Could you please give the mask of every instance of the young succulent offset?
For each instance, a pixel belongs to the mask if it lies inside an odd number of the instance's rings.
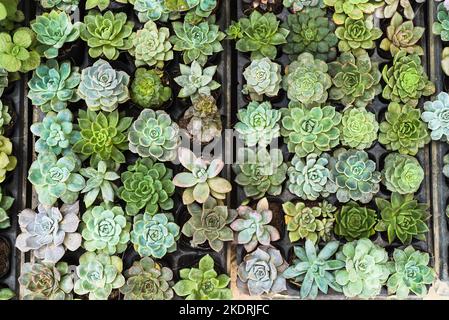
[[[350,202],[341,207],[342,208],[335,213],[335,226],[334,230],[335,234],[344,237],[346,240],[351,241],[364,238],[369,238],[375,234],[374,228],[378,220],[377,211],[363,206],[359,206],[356,202],[350,200]]]
[[[449,20],[449,8],[448,8],[443,4],[445,3],[442,3],[438,5],[437,9],[437,13],[436,17],[438,21],[435,21],[432,27],[432,30],[435,35],[439,35],[440,36],[442,41],[449,41],[449,28],[448,24]]]
[[[366,19],[356,20],[350,18],[346,18],[343,25],[339,26],[335,31],[335,33],[339,40],[338,49],[342,52],[346,52],[355,50],[360,48],[365,49],[373,49],[376,45],[375,41],[382,36],[382,32],[379,28],[374,26],[373,20],[373,16],[367,16]]]
[[[166,7],[166,0],[133,0],[132,3],[139,20],[141,23],[145,23],[149,21],[156,21],[167,22],[169,18],[173,18],[177,15]]]
[[[181,75],[173,79],[181,88],[178,95],[179,98],[186,98],[190,97],[192,101],[200,95],[211,95],[211,92],[217,90],[221,85],[213,79],[217,69],[217,66],[213,66],[207,67],[203,69],[200,64],[195,60],[189,65],[179,64]]]
[[[40,55],[34,48],[36,37],[35,33],[30,28],[22,27],[15,30],[14,33],[2,32],[0,34],[0,68],[4,68],[9,72],[18,72],[26,73],[35,69],[40,65]]]
[[[158,109],[171,99],[172,95],[172,91],[170,87],[166,85],[163,72],[156,70],[149,70],[142,68],[138,68],[135,73],[134,79],[131,85],[131,97],[132,101],[142,108],[147,108]]]
[[[333,19],[336,24],[343,24],[348,17],[354,20],[363,20],[365,16],[363,15],[369,15],[374,14],[375,10],[383,6],[386,0],[323,0],[325,5],[333,8],[334,10]]]
[[[424,104],[424,111],[421,116],[422,120],[427,123],[428,128],[431,132],[430,137],[431,135],[432,140],[440,140],[446,143],[449,139],[449,94],[445,92],[440,92],[436,98],[433,102],[427,100]]]
[[[379,123],[377,122],[375,114],[368,111],[364,108],[352,108],[346,110],[343,114],[340,130],[341,132],[340,138],[342,146],[348,146],[348,147],[361,150],[370,148],[377,139],[379,127]]]
[[[93,167],[81,168],[79,172],[82,176],[86,178],[86,184],[85,188],[80,192],[84,194],[84,198],[83,196],[85,207],[88,208],[92,206],[97,199],[101,199],[103,202],[108,203],[114,202],[115,195],[117,191],[117,186],[112,182],[121,178],[116,172],[118,170],[111,170],[105,161],[99,161],[97,165]],[[117,169],[118,165],[115,165],[115,169]]]
[[[382,171],[382,182],[389,191],[404,194],[414,193],[418,191],[424,178],[424,171],[419,162],[416,158],[407,155],[403,155],[396,153],[390,153],[385,159],[384,169]]]
[[[9,106],[5,104],[0,100],[0,135],[2,135],[5,133],[5,129],[9,127],[12,122],[12,118],[9,112]],[[0,98],[1,96],[1,89],[0,91]]]
[[[265,57],[264,58],[252,60],[251,64],[244,70],[243,75],[247,83],[243,87],[242,93],[249,96],[254,101],[263,101],[264,95],[268,97],[276,97],[278,94],[280,89],[280,85],[282,81],[281,70],[281,66],[278,64]]]
[[[80,0],[40,0],[40,4],[43,8],[48,9],[56,9],[70,13],[74,12],[78,8]]]

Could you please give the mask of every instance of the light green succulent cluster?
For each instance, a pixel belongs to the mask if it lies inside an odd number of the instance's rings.
[[[30,28],[22,27],[15,30],[14,33],[2,32],[0,34],[0,68],[3,68],[9,72],[18,72],[26,73],[35,69],[40,65],[40,55],[34,48],[36,40],[36,35]]]
[[[366,19],[355,20],[349,17],[344,20],[344,24],[340,26],[336,29],[335,33],[339,40],[338,49],[342,52],[346,52],[358,49],[360,48],[365,49],[373,49],[375,46],[375,41],[382,36],[382,32],[379,28],[374,26],[373,16],[367,16]]]
[[[377,140],[377,134],[379,129],[379,125],[374,114],[362,108],[352,108],[345,111],[343,115],[340,129],[341,133],[340,139],[342,145],[361,150],[370,148],[373,143]]]
[[[374,13],[376,9],[377,9],[385,5],[385,0],[323,0],[326,6],[333,7],[334,11],[333,18],[336,24],[343,24],[348,17],[354,20],[363,20],[365,15],[370,15]]]
[[[385,159],[384,169],[382,171],[382,181],[389,191],[404,194],[414,193],[418,191],[424,178],[424,171],[417,159],[413,157],[396,153],[390,153]]]
[[[4,181],[6,178],[6,173],[12,171],[16,167],[17,163],[17,158],[14,156],[12,154],[13,145],[10,139],[6,137],[2,136],[0,136],[0,183]]]
[[[56,9],[70,13],[74,11],[78,8],[79,2],[79,0],[40,0],[40,3],[43,8],[48,9]]]

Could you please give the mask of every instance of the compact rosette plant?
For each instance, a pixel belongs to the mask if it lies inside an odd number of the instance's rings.
[[[385,159],[384,169],[382,171],[382,182],[389,191],[401,194],[412,194],[418,191],[424,178],[424,171],[419,162],[416,158],[407,155],[403,155],[396,153],[390,153]]]
[[[166,0],[133,0],[132,2],[133,6],[138,18],[141,23],[145,23],[149,21],[156,21],[167,22],[170,18],[174,18],[177,14],[166,7]]]
[[[17,164],[17,159],[16,157],[12,155],[12,143],[9,138],[3,137],[5,136],[0,136],[0,183],[2,183],[6,178],[7,171],[8,172],[13,171],[15,168]]]
[[[24,14],[21,10],[18,10],[19,0],[0,0],[0,30],[4,30],[8,31],[13,30],[17,23],[21,22],[25,19]]]
[[[283,3],[284,7],[288,8],[293,12],[295,13],[307,8],[319,7],[322,8],[325,6],[323,2],[323,0],[283,0]]]
[[[163,72],[157,70],[138,68],[135,73],[133,81],[131,85],[131,92],[130,92],[132,101],[142,108],[148,108],[157,109],[162,107],[172,98],[172,91],[170,87],[166,85]]]
[[[325,5],[333,8],[334,10],[333,19],[336,24],[343,24],[348,17],[354,20],[363,20],[365,15],[370,15],[374,13],[376,9],[380,8],[385,5],[385,0],[323,0]]]
[[[422,120],[427,123],[428,128],[431,131],[430,136],[432,140],[447,142],[449,138],[449,95],[445,92],[440,92],[437,97],[433,102],[427,100],[424,104],[424,111],[421,115]]]
[[[356,20],[350,18],[346,18],[343,24],[336,29],[335,33],[338,39],[339,39],[338,46],[339,51],[344,52],[352,51],[360,48],[363,49],[371,49],[375,48],[376,43],[374,42],[382,36],[382,32],[379,28],[374,26],[373,16],[367,16],[366,19]]]
[[[15,30],[14,33],[2,32],[0,34],[0,68],[4,68],[9,72],[17,72],[26,73],[35,69],[40,65],[40,55],[34,48],[36,40],[36,35],[30,28],[22,27]]]
[[[101,11],[103,11],[109,7],[110,5],[111,4],[111,0],[87,0],[86,3],[86,10],[88,10],[92,9],[96,7]],[[121,4],[125,4],[129,2],[131,2],[134,0],[114,0],[116,1],[112,1],[113,2],[119,3]]]
[[[0,99],[0,135],[2,135],[4,134],[6,129],[8,129],[11,125],[13,120],[11,115],[9,112],[9,106],[5,104],[4,105]],[[1,96],[1,89],[0,91],[0,98]]]
[[[7,69],[1,68],[0,69],[0,97],[2,96],[6,88],[7,90],[9,83],[8,71],[5,70]]]
[[[397,11],[398,13],[398,8],[402,9],[405,18],[410,19],[408,20],[413,20],[415,16],[415,13],[412,6],[410,0],[385,0],[385,6],[380,8],[376,12],[376,16],[383,18],[391,18]],[[414,2],[421,3],[427,1],[425,0],[417,0]],[[438,1],[442,0],[435,0]]]
[[[351,241],[364,238],[368,238],[374,235],[375,233],[374,227],[378,221],[378,218],[376,210],[370,209],[368,207],[360,206],[354,201],[351,201],[340,208],[335,214],[335,225],[334,230],[335,234],[345,238],[346,240]]]
[[[352,148],[362,150],[370,148],[377,139],[378,135],[379,125],[374,114],[362,108],[352,108],[346,110],[343,114],[340,129],[341,133],[340,138],[342,145]]]
[[[249,96],[254,101],[263,101],[264,95],[268,97],[276,97],[279,92],[282,79],[281,70],[281,66],[268,58],[264,57],[265,58],[252,60],[251,64],[244,70],[243,75],[247,83],[243,87],[242,93]]]
[[[9,228],[11,226],[10,219],[8,215],[8,211],[12,206],[14,202],[15,199],[12,197],[6,196],[1,188],[0,189],[0,230],[3,229]]]
[[[40,5],[45,9],[56,9],[70,13],[76,11],[79,5],[79,0],[40,0]]]
[[[442,3],[438,5],[437,9],[437,13],[436,17],[438,21],[435,21],[432,27],[433,34],[438,35],[440,36],[442,41],[449,41],[449,28],[448,24],[449,20],[449,8],[443,3]]]

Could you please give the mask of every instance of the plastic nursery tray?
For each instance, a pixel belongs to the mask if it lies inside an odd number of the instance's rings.
[[[177,251],[167,255],[159,262],[173,270],[175,282],[179,280],[179,269],[195,266],[203,255],[209,254],[214,258],[216,270],[223,274],[228,272],[229,251],[227,246],[220,252],[215,252],[206,244],[193,248],[190,244],[190,240],[182,234],[177,243],[178,247]],[[230,123],[229,97],[230,88],[228,80],[228,73],[230,61],[229,56],[230,47],[228,41],[224,39],[223,43],[224,51],[211,57],[207,65],[218,65],[216,79],[222,86],[217,92],[217,103],[221,112],[224,132]],[[175,51],[174,60],[167,63],[164,69],[169,79],[173,92],[172,101],[166,106],[165,111],[170,114],[173,121],[178,122],[183,116],[185,110],[191,105],[189,101],[184,101],[177,98],[180,87],[172,79],[180,74],[179,64],[183,63],[181,53]],[[61,49],[59,54],[58,61],[71,60],[73,64],[79,66],[81,70],[91,65],[97,60],[89,57],[87,44],[80,39],[78,41]],[[177,188],[174,197],[175,204],[172,212],[176,222],[181,228],[190,216],[182,202],[182,191]],[[131,77],[132,82],[135,69],[134,58],[126,52],[122,52],[117,60],[108,62],[116,69],[126,71]],[[135,23],[134,31],[142,28],[143,24],[139,22],[134,12],[132,5],[121,5],[116,2],[106,10],[111,10],[115,13],[125,12],[130,20]],[[221,1],[216,13],[217,23],[222,31],[226,29],[229,19],[229,1]],[[140,258],[130,242],[127,249],[121,256],[124,262],[124,271],[130,267],[132,263]],[[136,119],[143,109],[133,104],[131,100],[119,106],[118,110]],[[78,258],[86,251],[81,248],[74,252],[67,251],[65,255],[61,260],[73,265],[78,265]],[[126,150],[125,154],[127,163],[121,165],[119,174],[126,171],[128,165],[133,164],[137,158],[136,154]],[[84,5],[80,2],[80,8],[72,15],[75,22],[83,21],[88,12],[84,9]],[[78,102],[70,104],[69,109],[76,115],[76,110],[88,108],[82,99]],[[33,122],[39,121],[45,116],[38,107],[33,107]],[[184,167],[166,161],[165,165],[173,170],[173,176],[182,171]],[[21,254],[23,263],[33,261],[33,256]],[[121,299],[122,295],[116,289],[109,299]],[[37,196],[33,188],[32,209],[37,207]],[[226,166],[221,174],[229,180],[230,169]],[[157,22],[158,26],[168,27],[173,35],[171,23],[163,23]],[[80,194],[80,216],[86,211]],[[36,15],[40,15],[44,11],[38,5],[35,9]],[[117,198],[116,202],[124,207],[125,203]],[[34,143],[37,137],[29,139]],[[12,234],[12,244],[16,234]],[[27,133],[28,123],[24,124]],[[37,157],[33,150],[33,158]],[[89,165],[87,160],[83,165]],[[23,287],[20,292],[23,296]]]
[[[287,262],[292,261],[293,245],[303,245],[305,241],[300,241],[294,244],[290,243],[283,218],[281,203],[289,201],[295,202],[300,201],[308,204],[312,202],[304,201],[289,192],[284,181],[283,193],[277,197],[267,197],[269,202],[278,213],[274,213],[272,224],[279,228],[281,239],[273,244],[281,253]],[[241,93],[245,80],[242,74],[244,70],[250,63],[249,54],[239,52],[234,50],[233,69],[236,73],[234,80],[238,82],[237,89],[232,92],[232,105],[236,108],[233,112],[233,123],[237,123],[236,114],[238,109],[243,108],[250,102],[249,98]],[[430,146],[428,145],[419,151],[417,157],[425,172],[425,178],[415,197],[422,203],[431,205],[430,188]],[[377,140],[374,145],[366,151],[371,159],[376,162],[378,172],[383,169],[385,156],[389,153]],[[412,245],[417,249],[428,252],[433,257],[433,217],[428,220],[429,231],[425,241],[413,240]],[[380,94],[366,109],[375,113],[378,123],[382,122],[389,102],[383,99]],[[391,54],[378,49],[381,39],[376,42],[376,49],[368,51],[373,61],[378,61],[380,72],[386,63],[392,63]],[[414,9],[416,14],[414,21],[415,25],[426,27],[426,30],[431,30],[426,18],[427,14],[426,4],[418,4],[413,2]],[[287,279],[287,293],[261,297],[263,298],[286,299],[299,299],[299,288]],[[370,239],[385,248],[391,254],[394,248],[403,247],[401,243],[397,241],[389,245],[385,234],[377,233]],[[246,254],[244,247],[238,244],[235,256],[232,260],[233,279],[237,279],[237,266]],[[233,6],[232,18],[235,20],[250,14],[243,0],[237,0],[237,6]],[[281,90],[278,97],[270,100],[275,109],[287,107],[288,101],[285,91]],[[242,188],[235,186],[235,191],[232,196],[232,207],[238,207],[246,197]],[[428,72],[427,35],[424,35],[420,44],[424,50],[425,54],[422,58],[422,62],[426,71]],[[318,299],[345,299],[342,294],[330,291],[328,295],[319,294]],[[282,54],[282,50],[278,50],[278,55],[276,62],[284,67],[290,63],[287,55]],[[381,19],[375,18],[375,23],[385,33],[390,19]],[[289,11],[281,6],[279,12],[274,12],[280,21],[285,21]],[[288,152],[286,143],[280,143],[284,156],[284,161],[290,161],[294,155]],[[389,198],[392,194],[381,184],[380,192],[375,197]],[[334,194],[326,199],[338,208],[342,206],[337,200]],[[243,299],[256,298],[247,296],[241,293],[238,288],[235,288],[235,295]],[[344,107],[334,102],[327,103],[336,107],[338,111],[342,111]],[[387,298],[385,287],[378,298],[383,299]],[[367,206],[376,209],[374,198]],[[327,7],[328,16],[331,20],[332,9]],[[343,238],[335,238],[343,243],[347,241]],[[433,258],[431,264],[434,264]],[[333,150],[328,153],[332,154]]]

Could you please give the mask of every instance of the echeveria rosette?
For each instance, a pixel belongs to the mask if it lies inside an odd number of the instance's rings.
[[[187,207],[191,217],[184,225],[181,232],[186,236],[192,238],[191,243],[192,247],[197,247],[207,242],[211,249],[219,253],[223,248],[225,242],[233,241],[234,235],[232,230],[229,226],[235,219],[237,215],[237,211],[227,208],[223,203],[218,201],[212,197],[209,197],[202,205],[202,206],[196,203],[189,204]]]
[[[402,195],[398,193],[393,192],[390,201],[380,198],[376,198],[376,204],[380,212],[381,219],[375,227],[376,231],[387,233],[389,243],[391,244],[397,238],[404,244],[408,245],[415,239],[422,241],[426,241],[426,234],[429,230],[426,221],[430,218],[430,214],[428,212],[429,206],[425,203],[420,203],[415,199],[413,194]]]
[[[298,55],[304,52],[309,52],[317,59],[325,61],[331,61],[336,57],[337,53],[336,48],[338,40],[335,34],[335,25],[326,15],[326,11],[317,7],[310,7],[296,13],[288,15],[286,21],[282,26],[290,31],[287,39],[287,43],[282,46],[283,52],[289,55],[290,60],[296,60]]]
[[[332,86],[329,91],[329,99],[342,103],[346,108],[353,107],[364,108],[372,102],[376,96],[382,92],[382,88],[380,82],[382,76],[379,70],[377,62],[372,62],[367,52],[362,49],[357,49],[352,52],[343,52],[335,61],[328,64],[329,70],[329,74],[332,78]]]
[[[6,178],[7,171],[8,172],[13,171],[15,168],[17,164],[17,159],[16,157],[12,155],[12,149],[13,145],[10,139],[6,137],[2,136],[0,136],[0,183],[2,183]]]
[[[85,211],[82,217],[81,232],[83,239],[83,248],[91,252],[104,253],[111,255],[123,253],[126,249],[130,238],[130,234],[131,224],[128,220],[123,209],[119,206],[115,206],[107,204],[100,204],[100,205],[92,207]]]
[[[76,11],[79,5],[79,0],[40,0],[40,3],[43,8],[48,9],[56,9],[70,13]]]
[[[82,40],[86,41],[89,48],[89,56],[93,58],[97,58],[103,55],[109,60],[116,60],[119,56],[121,51],[125,51],[132,48],[132,33],[134,25],[133,21],[127,21],[127,16],[125,12],[114,13],[108,10],[104,15],[95,10],[90,10],[84,18],[84,22],[80,28],[80,36]]]
[[[274,242],[280,239],[280,233],[274,226],[270,225],[273,217],[273,212],[270,210],[268,200],[265,198],[259,200],[255,208],[243,205],[239,206],[237,210],[238,217],[230,224],[231,229],[237,233],[237,244],[243,244],[246,252],[250,252],[256,249],[259,244],[261,245],[268,246],[272,242]]]
[[[385,0],[323,0],[325,5],[333,8],[334,10],[333,19],[335,23],[340,25],[343,24],[348,17],[354,20],[363,20],[365,17],[365,15],[370,15],[374,13],[376,9],[380,8],[385,5]]]
[[[168,9],[165,5],[165,0],[134,0],[133,5],[134,9],[137,14],[138,18],[141,23],[145,23],[149,21],[156,21],[167,22],[175,13]]]
[[[177,295],[181,297],[185,297],[186,300],[232,300],[232,291],[228,287],[231,278],[225,274],[218,275],[214,267],[214,261],[210,255],[206,255],[200,259],[198,267],[186,268],[180,270],[180,280],[175,284],[173,288]]]
[[[398,13],[398,7],[401,6],[404,17],[410,20],[413,20],[415,16],[415,12],[414,11],[411,3],[410,0],[385,0],[385,6],[380,8],[377,10],[376,15],[380,18],[391,18],[397,11]],[[425,0],[417,0],[414,2],[421,3],[427,1]],[[442,1],[440,0],[435,0],[438,1]]]
[[[322,104],[326,102],[328,98],[328,90],[332,84],[331,78],[328,73],[328,66],[324,61],[314,58],[312,54],[306,52],[299,55],[298,58],[286,67],[286,74],[283,80],[283,87],[287,92],[288,98],[293,102],[298,102],[308,106],[314,106]]]
[[[9,82],[8,71],[6,71],[6,69],[0,67],[0,98],[3,94],[5,89],[8,88]]]
[[[356,20],[350,18],[346,18],[343,25],[337,27],[335,33],[339,40],[338,49],[342,52],[346,52],[355,50],[360,48],[365,49],[372,49],[376,46],[376,42],[374,42],[382,36],[382,30],[374,26],[373,16],[367,16],[366,19]]]
[[[198,61],[194,60],[190,65],[179,64],[181,75],[173,79],[181,88],[178,95],[179,98],[186,98],[190,97],[192,101],[193,101],[201,95],[211,95],[211,92],[217,90],[221,85],[217,81],[213,80],[215,74],[217,70],[217,66],[215,65],[203,68]]]
[[[254,101],[263,101],[264,95],[268,97],[276,97],[278,94],[280,89],[280,85],[282,81],[281,66],[278,64],[265,57],[264,58],[252,60],[251,64],[244,70],[243,75],[247,83],[243,87],[242,93],[249,96]]]
[[[128,166],[127,171],[121,174],[121,179],[123,186],[118,189],[117,193],[121,199],[126,202],[126,213],[131,216],[135,216],[143,210],[148,214],[153,215],[159,212],[160,210],[167,211],[173,208],[174,203],[171,197],[174,193],[175,187],[172,181],[173,173],[171,169],[165,167],[164,163],[158,163],[149,158],[139,159],[132,165]]]
[[[6,69],[9,72],[19,72],[26,73],[35,69],[40,65],[40,61],[41,59],[39,53],[34,48],[36,40],[36,35],[30,28],[22,27],[15,30],[14,33],[2,32],[0,34],[0,68]]]
[[[424,171],[419,162],[416,158],[407,155],[403,155],[396,153],[390,153],[385,159],[384,169],[382,171],[382,182],[389,191],[404,194],[414,193],[418,191],[424,178]]]
[[[163,258],[167,253],[171,253],[177,251],[177,246],[176,242],[179,238],[180,234],[180,227],[175,223],[172,215],[160,213],[152,215],[146,213],[135,216],[134,220],[133,229],[130,234],[130,238],[136,252],[142,257],[152,257],[158,259]]]
[[[38,16],[30,24],[31,29],[36,33],[36,38],[39,43],[36,47],[36,50],[48,59],[58,58],[59,51],[66,43],[73,42],[80,37],[80,27],[81,23],[79,22],[72,24],[70,15],[63,11],[52,10],[51,12],[47,13],[45,12]]]
[[[77,232],[80,220],[79,217],[79,202],[76,202],[72,205],[63,204],[60,208],[39,204],[36,212],[30,209],[25,209],[19,213],[18,220],[21,232],[16,239],[16,247],[23,252],[28,252],[32,250],[34,256],[46,263],[55,263],[61,260],[67,250],[74,251],[78,249],[81,245],[81,234]]]
[[[282,256],[279,250],[271,246],[260,246],[254,251],[246,255],[238,267],[238,272],[237,285],[241,291],[252,296],[260,296],[264,294],[273,294],[280,293],[287,290],[286,280],[282,273],[287,269],[288,265]]]
[[[351,201],[340,208],[335,214],[335,225],[334,230],[335,234],[345,238],[346,240],[350,241],[372,237],[375,233],[374,228],[378,220],[378,218],[376,210],[370,209],[368,207],[360,206],[354,201]]]
[[[234,129],[238,132],[240,139],[241,137],[249,148],[257,145],[263,147],[269,145],[272,141],[280,136],[280,130],[279,121],[281,118],[281,112],[276,109],[272,109],[272,106],[270,102],[264,102],[260,103],[253,101],[245,108],[239,109],[237,115],[239,122],[235,124]]]
[[[125,283],[125,279],[122,274],[123,268],[123,260],[117,256],[110,256],[102,253],[100,254],[96,254],[92,252],[85,252],[79,259],[79,264],[76,268],[77,279],[74,286],[74,292],[79,295],[88,295],[89,300],[107,300],[111,294],[113,289],[120,289]]]
[[[164,76],[162,71],[150,69],[138,68],[135,73],[133,81],[131,85],[131,92],[130,92],[132,101],[142,108],[147,108],[158,109],[171,99],[172,95],[172,91],[170,87],[165,85]]]
[[[385,146],[387,150],[393,151],[397,151],[401,154],[413,156],[417,154],[420,148],[422,148],[432,140],[427,130],[426,125],[421,119],[421,114],[420,110],[409,105],[403,105],[393,102],[389,104],[387,112],[385,114],[385,120],[380,125],[379,142]]]
[[[57,60],[52,59],[38,66],[28,84],[29,89],[28,98],[31,99],[33,105],[38,106],[44,112],[56,111],[55,112],[61,111],[67,108],[68,103],[77,102],[80,98],[77,93],[77,88],[81,80],[81,76],[79,72],[79,67],[73,66],[68,60],[59,64]]]
[[[79,172],[82,176],[86,178],[86,187],[80,192],[84,194],[83,199],[86,208],[89,208],[97,199],[101,199],[103,202],[108,203],[114,202],[117,186],[112,182],[121,178],[115,171],[110,169],[105,161],[99,161],[96,165],[85,168],[81,168]],[[113,169],[118,169],[119,165],[115,164]]]
[[[9,112],[9,106],[5,104],[0,100],[0,135],[2,135],[6,132],[4,131],[8,129],[11,127],[12,123],[12,117],[10,113]],[[0,90],[0,98],[1,96],[1,88]]]
[[[236,175],[235,182],[242,187],[245,194],[248,198],[258,199],[263,198],[266,194],[276,196],[282,194],[282,185],[286,178],[287,168],[287,164],[283,162],[283,155],[280,149],[270,149],[270,152],[264,148],[262,148],[256,151],[248,148],[243,148],[238,151],[237,163],[232,166],[233,169]]]
[[[140,114],[136,121],[131,126],[128,133],[129,147],[130,151],[137,154],[142,157],[150,157],[162,162],[171,161],[176,160],[177,150],[180,144],[179,129],[178,125],[172,121],[170,117],[165,111],[159,110],[155,111],[150,109],[145,109]]]
[[[262,14],[255,9],[248,18],[241,18],[238,22],[240,32],[237,37],[236,48],[238,51],[251,53],[251,60],[260,59],[264,57],[274,60],[278,54],[276,46],[277,46],[287,43],[288,30],[279,26],[280,24],[275,14],[270,12]],[[231,36],[231,27],[227,31],[229,36]]]
[[[6,196],[1,188],[0,189],[0,230],[3,229],[9,228],[11,226],[10,219],[8,213],[9,209],[11,208],[13,204],[15,199],[12,197]]]
[[[323,2],[323,0],[283,0],[283,3],[284,7],[288,8],[293,12],[295,13],[307,8],[319,7],[322,8],[325,6]]]
[[[58,199],[67,204],[72,204],[76,202],[80,192],[85,186],[85,179],[78,172],[81,166],[81,162],[75,154],[69,153],[59,158],[51,152],[39,153],[37,158],[32,164],[28,173],[28,179],[35,188],[39,201],[45,205],[52,205],[56,203]]]
[[[433,102],[429,101],[424,103],[424,111],[421,115],[421,119],[426,122],[429,129],[431,131],[430,136],[432,140],[447,142],[449,137],[449,95],[445,92],[440,92],[436,98]]]
[[[339,248],[340,244],[338,241],[332,241],[327,243],[321,250],[310,240],[306,240],[304,247],[298,246],[293,247],[295,258],[292,265],[284,271],[283,276],[288,279],[292,279],[297,284],[301,285],[300,294],[301,299],[309,298],[314,299],[317,297],[319,291],[327,295],[330,288],[337,292],[342,292],[342,287],[335,281],[335,271],[341,269],[345,266],[345,262],[337,259],[332,259]]]
[[[33,263],[24,263],[23,266],[20,277],[18,279],[19,284],[24,288],[25,294],[24,292],[23,300],[73,300],[74,275],[70,272],[69,265],[65,262],[60,262],[55,264],[39,262],[35,262]]]
[[[438,5],[437,9],[437,13],[436,17],[438,21],[435,21],[432,27],[432,30],[433,34],[438,35],[440,36],[442,41],[449,41],[449,28],[448,24],[449,20],[449,8],[446,7],[444,3],[442,3]]]
[[[351,148],[362,150],[370,148],[377,139],[379,127],[379,123],[377,122],[375,114],[368,111],[363,108],[352,108],[346,110],[343,114],[340,129],[341,133],[340,138],[342,146],[347,146]]]
[[[336,196],[339,201],[345,203],[351,200],[358,201],[365,204],[370,202],[375,194],[380,190],[379,183],[381,180],[381,173],[376,170],[376,163],[368,158],[368,152],[352,149],[347,150],[343,148],[334,151],[334,157],[331,158],[329,167],[331,172],[330,182],[327,186],[328,193],[336,193]]]
[[[199,23],[209,16],[214,12],[218,5],[218,0],[198,0],[190,1],[192,0],[187,0],[188,6],[190,7],[189,11],[185,14],[185,20],[195,24]],[[172,0],[167,0],[170,1]],[[185,0],[180,0],[183,1]]]
[[[400,299],[407,299],[410,293],[412,293],[421,298],[427,295],[427,285],[431,285],[436,277],[436,273],[429,265],[430,259],[429,254],[415,249],[410,245],[403,250],[399,249],[395,249],[393,253],[393,262],[391,274],[387,282],[388,292],[391,296],[393,294]]]
[[[71,148],[81,137],[79,131],[74,128],[73,121],[73,115],[69,109],[64,109],[57,113],[51,112],[47,113],[42,122],[38,122],[31,125],[30,129],[33,134],[39,138],[35,144],[35,151],[38,153],[50,152],[56,155],[65,154],[70,152]]]
[[[421,59],[417,53],[409,54],[404,50],[400,50],[394,57],[392,66],[385,65],[382,74],[383,79],[386,83],[383,89],[382,97],[393,102],[408,104],[413,107],[417,106],[420,98],[423,96],[431,96],[435,91],[435,86],[433,82],[429,80],[422,65]]]
[[[323,152],[328,151],[336,147],[340,141],[340,133],[339,126],[342,116],[334,107],[330,106],[307,108],[299,103],[291,102],[288,107],[281,109],[282,114],[281,123],[281,134],[284,138],[290,152],[295,153],[298,157],[303,158],[312,153],[319,155]]]
[[[130,79],[129,75],[123,71],[114,70],[108,62],[102,59],[100,59],[91,66],[83,69],[81,75],[81,81],[78,88],[77,93],[85,102],[88,108],[93,111],[98,111],[102,110],[106,112],[112,112],[121,104],[129,100],[130,96],[128,86]]]

